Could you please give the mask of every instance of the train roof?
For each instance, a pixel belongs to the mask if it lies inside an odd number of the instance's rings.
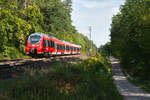
[[[72,43],[69,42],[64,40],[60,40],[55,37],[48,35],[45,34],[40,32],[35,32],[37,33],[33,33],[29,36],[36,35],[40,35],[41,37],[44,36],[49,37],[55,39],[56,39],[63,42],[72,46],[81,47],[81,45],[79,45]]]
[[[41,37],[44,36],[52,38],[53,38],[58,40],[60,40],[55,37],[48,35],[45,34],[40,32],[35,32],[37,33],[33,33],[29,36],[36,35],[40,35]]]
[[[60,40],[63,41],[65,43],[72,45],[72,46],[81,47],[81,45],[78,45],[64,40]]]

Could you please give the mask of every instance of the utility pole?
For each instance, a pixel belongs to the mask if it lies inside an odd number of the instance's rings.
[[[89,46],[90,44],[89,51],[90,51],[89,56],[92,52],[92,41],[91,43],[92,39],[91,40],[92,32],[92,28],[93,27],[89,26],[89,36],[91,44],[90,42]]]
[[[89,26],[89,32],[90,40],[91,40],[92,28],[93,27]]]

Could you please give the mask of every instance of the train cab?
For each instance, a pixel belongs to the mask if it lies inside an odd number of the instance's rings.
[[[42,46],[43,42],[43,40],[42,42],[43,38],[40,34],[36,33],[31,35],[30,35],[27,42],[26,49],[26,53],[29,54],[43,54],[42,47],[43,49],[43,44]]]

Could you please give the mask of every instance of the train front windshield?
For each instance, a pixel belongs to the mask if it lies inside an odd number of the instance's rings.
[[[37,35],[32,35],[34,36],[30,36],[29,41],[29,42],[34,44],[39,42],[41,40],[41,36]]]

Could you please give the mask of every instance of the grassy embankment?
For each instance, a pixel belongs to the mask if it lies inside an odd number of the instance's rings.
[[[6,49],[5,52],[0,52],[0,60],[8,60],[12,59],[25,58],[29,58],[29,56],[25,55],[25,46],[22,51],[19,51],[17,48],[13,47],[6,47],[8,48],[4,48]],[[22,53],[23,50],[24,53]]]
[[[0,83],[0,100],[123,100],[122,95],[121,97],[119,93],[116,88],[116,87],[113,82],[112,76],[110,70],[110,65],[107,58],[102,58],[101,55],[97,55],[97,56],[81,62],[79,62],[75,64],[58,62],[53,64],[51,68],[49,69],[42,69],[37,71],[33,70],[27,72],[25,76],[20,80],[21,79],[1,80]]]
[[[131,76],[128,74],[127,73],[124,68],[123,71],[126,76],[128,80],[136,86],[144,90],[149,93],[150,93],[150,81],[146,80],[141,80],[138,76],[134,77],[136,76]]]

